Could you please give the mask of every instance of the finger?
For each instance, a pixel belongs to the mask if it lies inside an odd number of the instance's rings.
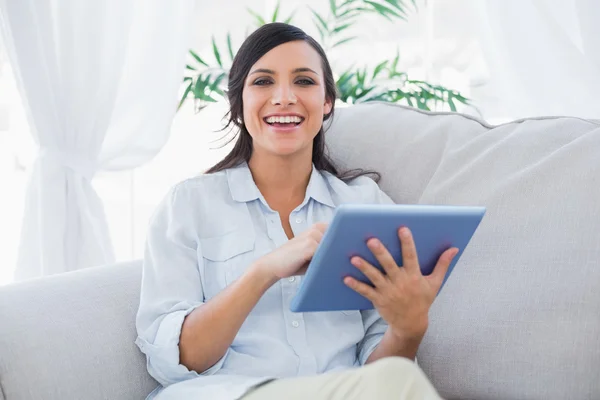
[[[385,246],[377,239],[373,238],[368,241],[367,244],[368,247],[379,262],[382,266],[387,275],[391,279],[393,279],[399,271],[399,268],[396,262]]]
[[[411,231],[407,227],[403,227],[399,229],[399,236],[401,243],[401,249],[403,262],[403,266],[406,272],[410,274],[421,274],[417,253],[415,245]]]
[[[372,302],[375,302],[377,297],[377,291],[372,287],[351,277],[345,277],[344,282],[347,286],[355,291]]]
[[[351,263],[365,275],[371,282],[375,287],[381,287],[387,283],[385,276],[376,268],[372,265],[359,257],[356,256],[351,258]]]
[[[318,244],[322,241],[324,234],[322,231],[318,230],[314,230],[309,233],[309,236]]]
[[[305,263],[303,266],[298,269],[294,275],[305,275],[307,271],[309,263]]]
[[[328,224],[323,222],[320,222],[313,225],[314,228],[322,233],[324,233],[326,230],[328,226]]]
[[[446,275],[450,265],[460,249],[454,247],[447,250],[441,255],[436,264],[432,273],[427,278],[432,284],[437,294],[441,286]]]

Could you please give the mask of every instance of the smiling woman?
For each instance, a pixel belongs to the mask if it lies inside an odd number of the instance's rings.
[[[336,92],[331,69],[322,48],[301,30],[285,23],[266,24],[247,38],[233,61],[229,79],[229,125],[238,130],[234,149],[207,173],[176,185],[158,208],[149,224],[137,327],[137,344],[147,357],[148,372],[164,386],[154,393],[159,399],[200,398],[265,400],[270,399],[436,399],[440,398],[421,370],[412,362],[427,327],[427,313],[438,287],[430,286],[422,276],[402,277],[381,292],[381,306],[374,310],[298,314],[290,312],[291,301],[338,205],[345,203],[388,203],[392,202],[363,171],[340,174],[325,152],[323,122],[333,115]],[[396,286],[405,283],[418,281],[411,299]],[[403,299],[402,313],[390,303],[390,293]],[[381,246],[375,256],[386,253]],[[439,262],[447,266],[445,257]]]
[[[310,157],[314,138],[320,131],[324,117],[331,113],[333,100],[325,94],[323,69],[319,55],[306,41],[293,41],[275,47],[258,60],[246,80],[243,92],[244,116],[245,125],[253,139],[254,149],[254,157],[262,157],[292,155],[296,157]]]
[[[367,174],[377,174],[371,171],[349,171],[340,173],[328,157],[325,150],[323,122],[333,117],[337,91],[331,67],[323,49],[313,38],[294,26],[278,23],[265,25],[249,36],[237,53],[230,71],[228,97],[230,108],[226,129],[234,127],[237,138],[234,148],[223,160],[206,172],[213,173],[247,162],[251,165],[256,160],[250,160],[254,150],[258,154],[266,153],[267,157],[276,156],[298,157],[302,154],[311,154],[316,169],[328,172],[346,181]]]

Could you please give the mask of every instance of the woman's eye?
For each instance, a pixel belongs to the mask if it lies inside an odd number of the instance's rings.
[[[254,85],[263,86],[261,85],[266,85],[270,83],[271,83],[269,79],[256,79],[258,80],[254,81]]]
[[[311,85],[315,83],[312,80],[308,79],[300,79],[296,81],[297,84],[304,85]]]

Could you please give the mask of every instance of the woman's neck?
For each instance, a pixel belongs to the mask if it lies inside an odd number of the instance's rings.
[[[251,172],[256,185],[271,207],[275,209],[294,207],[298,205],[303,201],[310,178],[312,170],[312,160],[287,159],[280,157],[252,157],[248,163]]]

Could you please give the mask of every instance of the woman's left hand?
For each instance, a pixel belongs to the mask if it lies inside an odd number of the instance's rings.
[[[400,269],[389,252],[377,238],[369,239],[367,245],[383,268],[385,274],[362,258],[354,256],[351,260],[352,264],[356,267],[371,281],[372,285],[366,284],[348,276],[344,280],[345,284],[372,302],[382,318],[386,321],[394,336],[407,340],[421,339],[424,335],[428,326],[428,312],[442,284],[449,266],[458,252],[457,248],[447,249],[440,257],[432,273],[426,277],[422,275],[412,234],[408,228],[402,227],[399,231],[403,264]]]

